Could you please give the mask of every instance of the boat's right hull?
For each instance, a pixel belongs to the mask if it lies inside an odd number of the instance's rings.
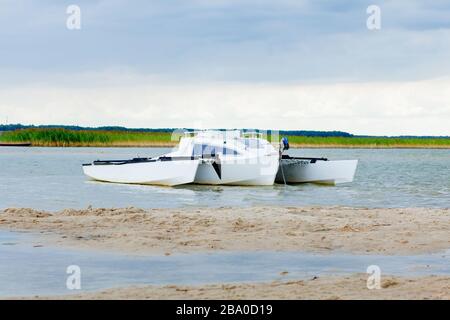
[[[322,161],[317,161],[313,162],[309,160],[283,159],[281,162],[283,170],[279,169],[276,178],[276,183],[284,183],[284,179],[288,183],[306,183],[310,182],[314,183],[333,184],[352,182],[354,177],[358,161],[359,160],[344,160]]]

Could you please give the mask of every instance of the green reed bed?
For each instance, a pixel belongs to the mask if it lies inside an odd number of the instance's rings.
[[[450,138],[420,138],[398,137],[314,137],[294,136],[290,136],[289,140],[292,145],[308,146],[347,147],[358,147],[381,148],[393,148],[402,147],[406,148],[410,147],[437,148],[450,148]]]
[[[24,129],[5,132],[0,135],[0,142],[5,143],[30,143],[34,146],[67,147],[88,146],[97,147],[132,146],[172,146],[177,144],[179,135],[168,132],[152,132],[118,131],[80,130],[56,129]],[[333,147],[364,148],[450,148],[450,138],[420,138],[398,137],[317,137],[295,136],[288,136],[290,144],[294,147]]]
[[[142,132],[120,131],[96,131],[90,130],[82,131],[62,129],[24,129],[2,133],[0,137],[0,142],[11,143],[29,142],[34,146],[53,146],[57,147],[84,146],[126,146],[153,145],[151,144],[160,145],[167,143],[170,144],[171,140],[171,134],[162,132]]]

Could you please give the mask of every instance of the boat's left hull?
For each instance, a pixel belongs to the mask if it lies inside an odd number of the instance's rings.
[[[83,170],[85,174],[95,180],[106,182],[132,184],[142,184],[157,185],[172,186],[191,183],[193,182],[199,165],[199,159],[193,160],[163,161],[140,162],[140,163],[113,164],[102,164],[98,165],[92,164],[83,166]]]

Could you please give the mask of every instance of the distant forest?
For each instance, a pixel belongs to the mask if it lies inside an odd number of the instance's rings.
[[[196,129],[188,128],[129,128],[118,126],[87,127],[63,125],[37,125],[8,124],[6,125],[0,125],[0,132],[5,131],[13,131],[19,129],[30,129],[34,128],[41,129],[49,129],[60,128],[69,130],[102,131],[117,131],[140,132],[171,132],[176,129],[180,129],[192,131]],[[315,137],[373,137],[368,135],[355,135],[341,131],[322,131],[300,130],[280,130],[280,135]],[[425,136],[395,136],[402,138],[435,138],[437,137]],[[242,129],[245,131],[262,131],[257,129]],[[442,138],[447,138],[450,136],[442,136]],[[219,130],[226,130],[224,129],[216,129]]]

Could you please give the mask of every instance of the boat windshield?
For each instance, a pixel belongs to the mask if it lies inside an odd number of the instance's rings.
[[[235,150],[228,148],[221,147],[208,145],[209,144],[195,144],[193,148],[192,155],[193,156],[214,156],[219,153],[221,153],[224,155],[240,155],[238,154],[240,153]]]
[[[262,143],[260,139],[249,138],[245,138],[247,139],[244,139],[244,143],[247,148],[252,149],[259,149],[264,148],[264,144]]]

